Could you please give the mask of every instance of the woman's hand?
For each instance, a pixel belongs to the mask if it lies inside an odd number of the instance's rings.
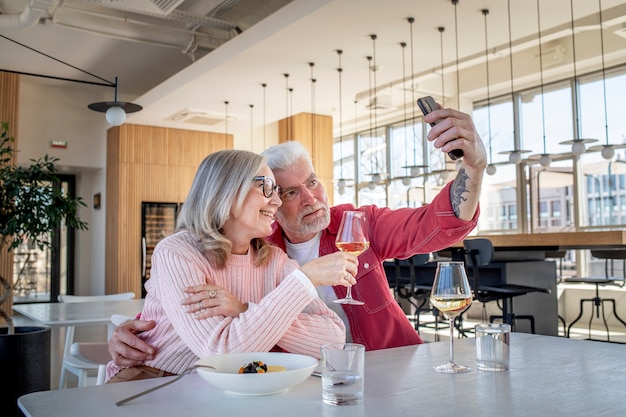
[[[230,317],[237,317],[242,313],[246,311],[248,307],[247,303],[242,303],[236,298],[226,289],[212,284],[203,284],[185,288],[184,291],[189,296],[181,301],[181,305],[188,306],[187,312],[194,314],[197,319],[203,319],[220,315]]]
[[[336,252],[318,258],[311,261],[300,267],[301,271],[306,274],[315,286],[339,286],[349,287],[357,283],[355,277],[358,270],[358,256],[342,252]]]

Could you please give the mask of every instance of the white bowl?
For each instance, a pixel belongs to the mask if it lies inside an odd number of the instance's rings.
[[[310,376],[318,364],[318,360],[309,356],[297,354],[274,352],[250,352],[246,353],[236,353],[216,355],[198,360],[195,364],[213,366],[216,370],[205,368],[197,368],[198,374],[206,381],[212,385],[229,393],[239,395],[256,396],[276,394],[284,391],[302,382]],[[252,361],[261,361],[268,365],[284,366],[287,370],[279,372],[271,372],[259,374],[238,374],[239,369]]]

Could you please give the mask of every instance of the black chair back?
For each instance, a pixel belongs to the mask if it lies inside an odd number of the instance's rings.
[[[464,247],[466,267],[469,267],[473,292],[475,297],[480,301],[483,301],[479,292],[480,282],[480,267],[491,263],[494,257],[494,250],[492,242],[488,239],[484,238],[476,238],[474,239],[467,239],[463,241]]]

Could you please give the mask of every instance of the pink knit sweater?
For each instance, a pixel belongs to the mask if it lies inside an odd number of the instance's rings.
[[[345,341],[345,326],[339,317],[332,311],[292,273],[299,266],[280,249],[273,246],[270,261],[262,267],[255,267],[251,249],[248,255],[231,255],[224,269],[215,269],[202,254],[195,236],[187,231],[180,231],[162,240],[156,247],[152,257],[151,277],[146,284],[147,294],[141,316],[143,320],[156,320],[156,328],[138,335],[157,349],[155,360],[147,361],[145,365],[178,374],[202,357],[229,352],[261,352],[268,351],[277,346],[289,352],[305,354],[319,358],[319,347],[325,343]],[[219,316],[198,320],[179,303],[187,295],[182,291],[186,287],[205,283],[212,283],[226,288],[231,294],[242,302],[248,302],[248,310],[235,318]],[[107,380],[118,372],[120,368],[111,361],[107,366]]]

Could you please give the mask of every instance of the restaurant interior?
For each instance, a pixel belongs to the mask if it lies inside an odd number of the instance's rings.
[[[468,238],[489,238],[495,250],[484,275],[506,277],[507,282],[545,287],[550,292],[524,295],[514,302],[516,312],[534,315],[537,334],[626,343],[626,159],[626,120],[621,114],[626,86],[626,0],[388,0],[178,0],[163,6],[156,1],[0,0],[0,115],[15,138],[18,166],[47,154],[58,158],[62,181],[87,203],[78,212],[90,229],[76,232],[66,229],[57,247],[65,256],[53,266],[50,251],[25,247],[0,255],[0,274],[13,277],[13,296],[3,305],[56,302],[58,295],[143,294],[142,284],[149,278],[150,214],[174,212],[184,201],[196,168],[207,153],[226,148],[260,151],[276,143],[298,139],[308,148],[331,204],[376,205],[395,209],[425,205],[455,176],[460,166],[425,140],[428,129],[415,100],[430,95],[441,105],[470,114],[485,146],[489,163],[480,199],[481,216],[477,227]],[[456,246],[428,255],[424,263],[400,270],[396,260],[387,260],[391,290],[427,343],[447,338],[447,330],[416,286],[415,276],[432,276],[434,261],[454,257],[464,242]],[[492,302],[485,314],[482,303],[474,303],[465,318],[468,326],[501,310]],[[98,340],[106,336],[105,326],[77,329],[75,339]],[[62,351],[64,333],[55,331],[51,348]],[[53,360],[53,385],[55,389],[61,363]],[[172,224],[159,224],[159,232],[171,230]],[[17,323],[29,322],[16,313]],[[532,332],[523,322],[519,331]]]

